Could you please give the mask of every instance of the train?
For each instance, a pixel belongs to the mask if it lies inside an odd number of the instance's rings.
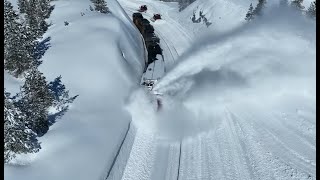
[[[165,71],[163,52],[162,48],[160,46],[160,41],[159,37],[157,37],[154,31],[154,27],[150,24],[149,20],[145,19],[142,15],[141,13],[137,12],[138,13],[133,13],[132,18],[133,22],[137,28],[140,32],[144,40],[145,45],[147,52],[147,57],[145,61],[145,67],[143,72],[143,76],[140,84],[146,86],[151,91],[153,87],[156,82],[164,75]]]

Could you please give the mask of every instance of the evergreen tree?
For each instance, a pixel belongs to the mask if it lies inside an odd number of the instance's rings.
[[[43,19],[48,19],[50,16],[54,7],[50,5],[51,0],[40,0],[39,3],[39,16],[45,18]]]
[[[24,13],[26,13],[26,9],[28,8],[28,0],[18,0],[17,4],[18,2],[18,7],[21,14]]]
[[[26,115],[18,108],[14,104],[14,99],[10,98],[10,94],[4,90],[4,161],[5,163],[9,162],[12,158],[14,158],[16,154],[27,153],[31,153],[38,152],[40,148],[40,145],[36,138],[36,134],[30,129],[29,129],[25,123],[26,119]]]
[[[30,0],[26,9],[25,22],[25,24],[28,30],[29,34],[29,38],[36,40],[42,37],[42,32],[40,28],[40,24],[39,19],[36,12],[37,10],[37,5],[34,0]]]
[[[301,12],[304,8],[303,4],[302,6],[303,0],[294,0],[291,2],[291,6],[298,10],[301,10]]]
[[[31,54],[29,50],[33,47],[32,41],[28,41],[28,38],[26,30],[19,21],[18,15],[14,12],[12,4],[6,0],[4,2],[4,69],[8,70],[12,74],[16,77],[20,75],[25,71],[29,69],[35,65],[34,59]]]
[[[262,13],[264,6],[265,8],[266,0],[258,0],[258,3],[256,7],[253,12],[254,15],[261,16],[262,14]]]
[[[92,0],[93,3],[95,7],[95,10],[99,12],[103,13],[107,14],[105,13],[110,13],[109,8],[107,6],[107,2],[106,4],[105,0]]]
[[[251,3],[248,11],[245,18],[246,21],[250,21],[254,18],[253,15],[254,11],[253,13],[253,8],[252,3]]]
[[[316,18],[316,1],[312,2],[311,3],[306,13],[307,13],[308,16],[312,18]]]
[[[26,40],[30,45],[26,46],[30,53],[32,57],[34,57],[35,61],[34,61],[36,66],[41,65],[41,61],[37,58],[40,56],[36,55],[40,52],[36,52],[39,44],[39,40],[43,35],[46,31],[50,25],[46,22],[46,20],[50,15],[54,7],[50,5],[50,0],[21,0],[21,4],[25,3],[25,11],[23,24],[25,28],[26,34]]]
[[[27,0],[29,1],[24,0],[20,0],[21,2],[19,8],[22,9],[25,14],[26,24],[30,32],[31,37],[37,40],[37,39],[42,37],[42,36],[47,30],[50,25],[46,21],[46,20],[50,15],[54,7],[50,5],[51,0]]]
[[[28,74],[26,78],[25,82],[21,89],[21,91],[19,95],[20,99],[17,103],[18,107],[20,108],[22,112],[26,114],[28,120],[27,123],[28,127],[38,134],[37,135],[41,136],[48,131],[48,109],[53,103],[53,96],[50,92],[45,78],[42,73],[37,70],[38,69],[33,68]]]

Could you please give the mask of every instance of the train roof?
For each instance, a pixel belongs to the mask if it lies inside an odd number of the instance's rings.
[[[148,33],[146,33],[145,38],[146,41],[153,40],[161,40],[152,32]]]
[[[143,23],[147,23],[150,24],[150,21],[144,18],[140,21]]]
[[[141,17],[139,16],[143,17],[141,13],[137,12],[132,14],[134,15],[132,16],[138,16]]]
[[[153,37],[146,37],[145,40],[147,43],[154,42],[158,42],[159,44],[160,40],[158,37],[151,36]]]
[[[153,26],[149,24],[148,24],[144,26],[143,25],[143,29],[152,30],[154,30]]]

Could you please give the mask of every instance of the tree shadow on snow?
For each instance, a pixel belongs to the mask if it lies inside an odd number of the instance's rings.
[[[51,126],[59,119],[68,111],[68,108],[66,108],[58,112],[51,114],[49,114],[48,119],[48,125]]]
[[[70,97],[69,95],[69,91],[67,90],[66,90],[65,86],[61,81],[62,76],[58,76],[58,77],[53,80],[55,81],[51,81],[48,86],[49,86],[49,89],[52,94],[54,99],[53,103],[53,108],[55,108],[56,112],[52,114],[49,114],[48,119],[48,124],[49,126],[53,125],[56,121],[58,119],[59,119],[68,111],[69,107],[69,106],[79,95],[74,96]]]
[[[45,53],[49,48],[50,46],[51,48],[50,43],[51,37],[48,37],[46,38],[40,42],[39,41],[35,49],[34,54],[34,58],[39,61],[40,64],[43,62],[41,61],[40,60]]]

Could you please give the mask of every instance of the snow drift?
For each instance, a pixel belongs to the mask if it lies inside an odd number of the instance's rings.
[[[56,179],[98,179],[111,164],[112,160],[125,133],[127,125],[131,120],[130,114],[123,107],[130,90],[137,87],[144,67],[144,51],[139,32],[135,28],[128,17],[116,1],[108,1],[108,5],[113,14],[103,14],[89,10],[89,5],[93,6],[89,0],[62,0],[54,2],[55,8],[50,18],[52,25],[46,33],[44,39],[51,36],[50,47],[43,58],[43,64],[39,67],[49,81],[60,75],[63,82],[72,94],[79,94],[79,96],[64,116],[55,123],[43,137],[39,138],[42,148],[37,154],[19,156],[9,165],[5,165],[5,179]],[[5,74],[6,78],[5,87],[15,86],[16,80],[12,80]],[[65,21],[69,22],[68,26],[63,25]],[[82,11],[85,15],[81,16]],[[21,163],[25,166],[20,167]]]

